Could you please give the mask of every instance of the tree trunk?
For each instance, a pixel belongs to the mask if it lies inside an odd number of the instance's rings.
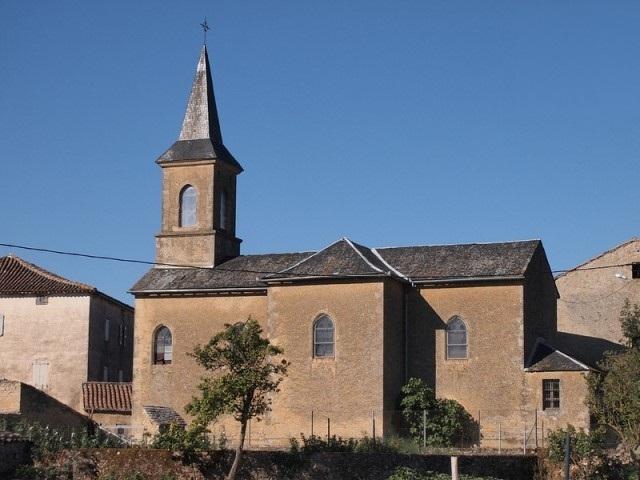
[[[230,470],[227,476],[226,480],[235,480],[241,457],[243,452],[243,448],[245,439],[248,420],[244,418],[241,422],[241,426],[239,442],[236,448],[234,460]]]

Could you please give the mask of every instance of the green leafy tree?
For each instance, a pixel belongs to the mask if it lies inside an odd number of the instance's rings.
[[[610,478],[606,455],[604,449],[604,439],[601,431],[597,429],[587,432],[582,429],[577,430],[572,425],[568,425],[566,429],[558,429],[549,432],[547,439],[549,459],[556,464],[562,464],[565,456],[565,439],[568,434],[570,437],[571,451],[570,458],[571,463],[574,467],[577,479],[582,480],[602,480]]]
[[[640,449],[640,306],[631,304],[627,301],[621,312],[620,320],[626,347],[622,352],[607,352],[603,360],[598,364],[600,371],[591,373],[588,378],[588,388],[587,405],[598,423],[612,429],[618,436],[622,445],[629,454],[634,464],[640,467],[640,459],[638,453]]]
[[[229,414],[240,423],[240,434],[233,463],[227,477],[228,480],[235,479],[243,450],[248,421],[253,418],[260,420],[263,415],[271,409],[271,395],[279,391],[278,386],[287,372],[289,362],[283,359],[276,362],[275,358],[283,353],[282,349],[271,344],[269,340],[262,337],[262,329],[256,321],[250,318],[246,321],[233,324],[226,324],[224,330],[217,334],[204,346],[197,346],[190,355],[196,359],[197,363],[213,374],[202,379],[198,387],[201,396],[193,398],[186,408],[187,412],[195,417],[195,422],[205,425],[225,414]]]
[[[408,425],[411,436],[419,443],[423,442],[424,430],[426,430],[426,445],[436,447],[444,447],[453,446],[462,442],[469,441],[474,422],[470,414],[455,400],[436,398],[434,391],[425,385],[421,379],[411,378],[401,390],[401,399],[400,404],[403,416]]]

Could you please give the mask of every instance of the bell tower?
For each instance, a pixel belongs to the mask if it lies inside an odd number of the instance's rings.
[[[236,238],[236,177],[244,170],[223,144],[216,104],[210,67],[206,46],[203,46],[200,55],[180,134],[178,140],[155,161],[162,169],[162,221],[161,230],[156,236],[156,261],[160,263],[212,267],[240,254],[240,239]]]

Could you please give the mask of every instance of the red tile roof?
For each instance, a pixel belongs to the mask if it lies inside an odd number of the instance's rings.
[[[0,294],[11,295],[38,295],[61,294],[88,294],[97,292],[96,288],[88,285],[70,280],[45,270],[18,257],[11,255],[0,257]]]
[[[132,383],[101,382],[85,382],[82,387],[83,393],[84,410],[89,413],[100,412],[111,412],[130,413],[132,408],[131,398],[132,388]]]

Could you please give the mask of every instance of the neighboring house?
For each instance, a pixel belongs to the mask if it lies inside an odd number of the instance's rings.
[[[592,365],[596,365],[604,351],[618,348],[623,339],[620,327],[619,316],[626,300],[640,305],[640,239],[633,238],[558,276],[556,282],[560,295],[558,306],[558,337],[556,342],[573,355]]]
[[[485,440],[498,438],[498,430],[522,446],[522,431],[537,425],[536,417],[549,428],[568,423],[588,428],[583,376],[588,367],[549,345],[556,329],[556,302],[558,294],[542,243],[538,240],[481,244],[400,247],[373,249],[344,238],[317,252],[252,255],[240,255],[240,240],[236,236],[236,176],[243,170],[222,142],[207,52],[203,46],[179,139],[157,160],[163,175],[161,232],[157,235],[157,262],[166,265],[150,269],[131,289],[136,298],[136,323],[132,423],[153,431],[165,424],[187,419],[183,408],[196,392],[202,370],[187,354],[225,326],[252,317],[260,322],[271,341],[282,347],[291,367],[265,420],[251,425],[251,445],[286,444],[289,438],[311,433],[312,418],[316,418],[315,433],[330,431],[341,436],[371,435],[374,419],[380,436],[396,433],[399,389],[411,377],[422,377],[442,397],[458,400],[479,422]],[[237,426],[224,421],[217,425],[233,439]]]
[[[89,381],[113,381],[130,382],[132,374],[133,340],[133,308],[99,291],[94,287],[66,279],[15,256],[0,257],[0,378],[26,383],[42,390],[58,401],[83,413],[82,383]]]

